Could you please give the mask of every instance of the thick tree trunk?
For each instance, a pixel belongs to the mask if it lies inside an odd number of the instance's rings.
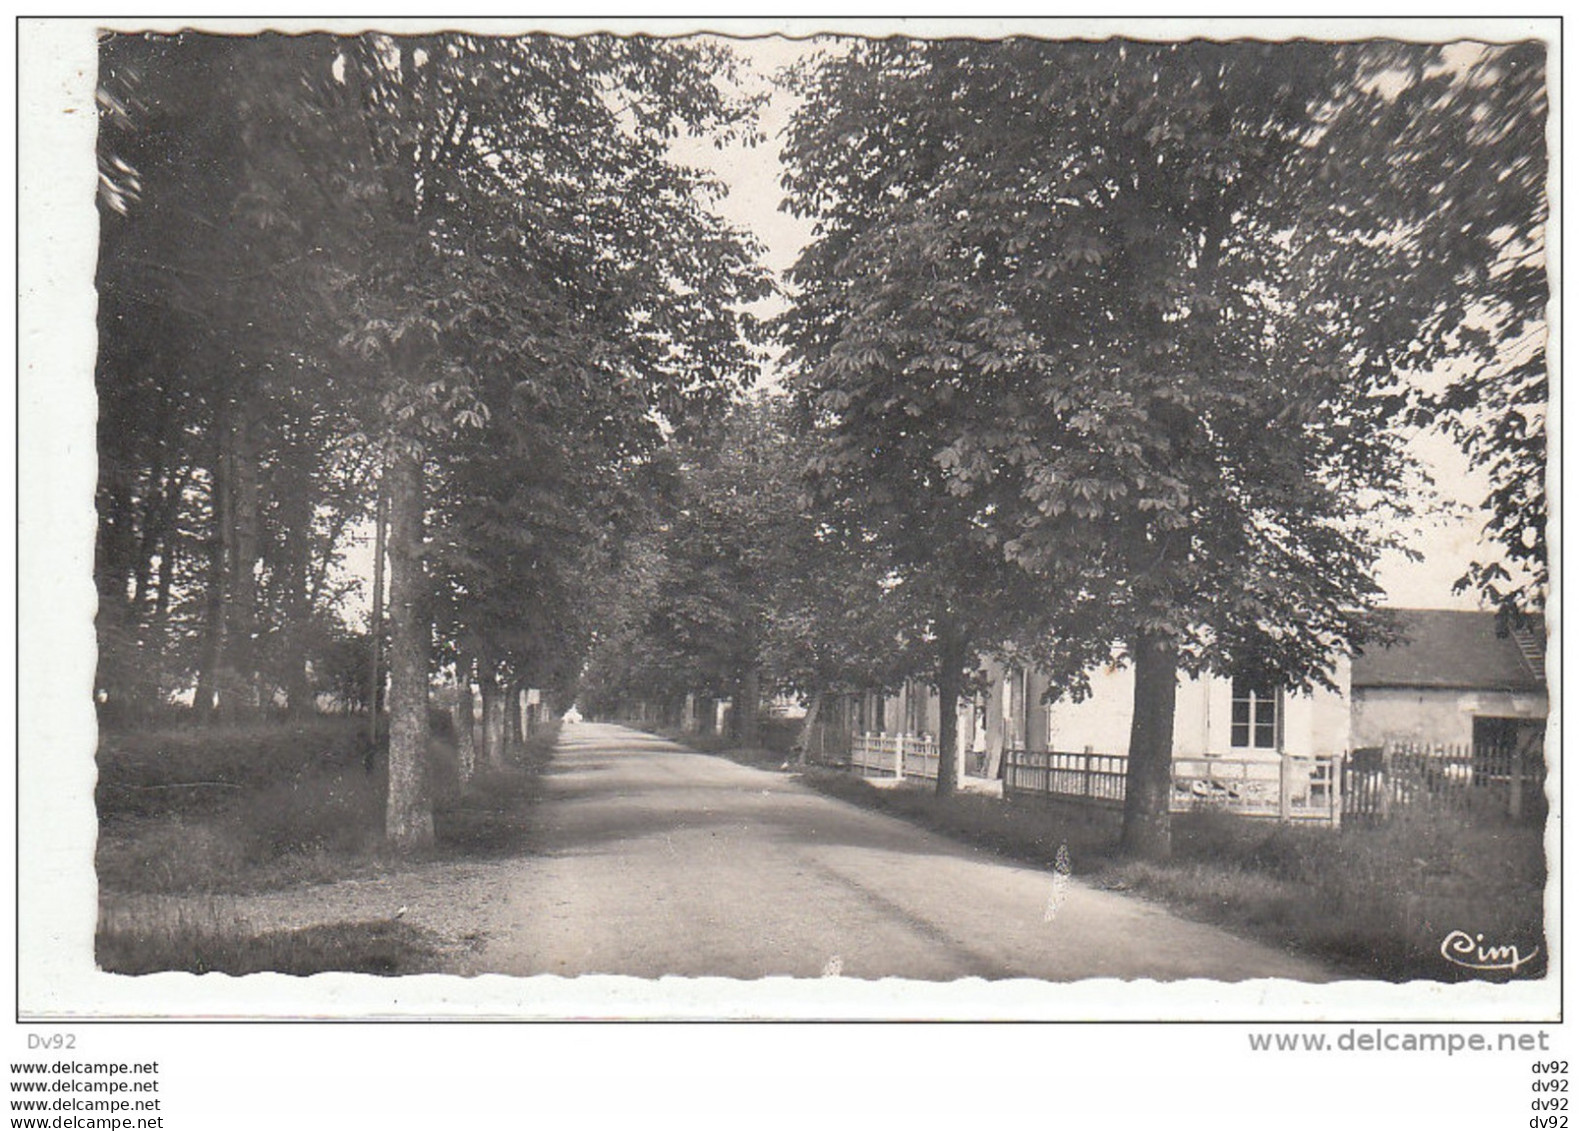
[[[1140,636],[1135,649],[1135,688],[1120,849],[1124,854],[1142,859],[1163,861],[1171,855],[1171,825],[1169,807],[1172,785],[1172,745],[1177,687],[1176,650],[1168,637]]]
[[[947,635],[940,641],[941,652],[938,676],[939,714],[937,796],[944,797],[951,795],[957,787],[958,704],[964,683],[963,670],[968,650],[967,643],[957,636]]]
[[[487,721],[490,761],[493,766],[502,769],[507,765],[506,719],[507,715],[507,704],[504,689],[496,686]]]
[[[388,468],[390,515],[390,673],[388,791],[386,810],[386,840],[397,849],[414,849],[433,843],[434,831],[426,762],[428,691],[428,657],[432,630],[426,615],[425,578],[422,556],[424,510],[421,459],[413,453],[399,452]]]
[[[178,541],[172,536],[173,529],[166,536],[160,547],[160,563],[155,584],[154,619],[161,625],[167,620],[178,551]]]
[[[161,649],[166,643],[163,630],[168,614],[179,543],[177,535],[183,501],[190,479],[191,469],[184,466],[179,472],[171,476],[162,513],[160,534],[154,548],[159,557],[159,566],[153,578],[153,621],[159,628],[158,639]]]

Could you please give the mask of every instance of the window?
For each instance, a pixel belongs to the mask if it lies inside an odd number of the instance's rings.
[[[1239,748],[1278,749],[1278,740],[1280,695],[1276,688],[1256,683],[1242,677],[1235,677],[1232,689],[1231,746]]]

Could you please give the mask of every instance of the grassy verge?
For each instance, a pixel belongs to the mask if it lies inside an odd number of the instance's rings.
[[[483,770],[461,789],[453,740],[445,726],[436,726],[429,752],[437,844],[423,855],[392,856],[382,845],[386,779],[380,768],[366,772],[364,722],[325,718],[302,724],[170,729],[159,733],[104,736],[99,754],[97,874],[102,892],[118,895],[250,894],[388,873],[431,861],[509,856],[531,850],[531,811],[542,769],[557,738],[558,724],[540,729],[505,768]],[[165,913],[135,922],[102,923],[95,943],[100,966],[121,973],[165,970],[311,973],[324,970],[403,974],[433,968],[435,940],[399,922],[348,923],[263,935],[215,916]]]
[[[325,972],[341,972],[389,975],[439,972],[445,948],[442,940],[407,924],[392,920],[328,924],[302,929],[256,933],[240,922],[225,922],[216,915],[189,914],[142,917],[140,922],[100,923],[94,946],[99,966],[107,972],[132,975],[169,971],[239,975],[268,972],[302,976]]]
[[[940,800],[927,785],[880,789],[848,773],[812,768],[802,778],[819,792],[916,822],[944,835],[1029,863],[1051,868],[1063,846],[1074,871],[1097,886],[1141,894],[1181,914],[1325,960],[1352,976],[1393,981],[1504,978],[1509,975],[1478,973],[1448,963],[1439,952],[1445,936],[1454,929],[1517,945],[1523,954],[1538,946],[1543,954],[1517,972],[1521,979],[1544,974],[1543,898],[1546,873],[1541,829],[1448,814],[1338,830],[1284,826],[1213,813],[1176,815],[1173,859],[1164,865],[1125,860],[1117,854],[1118,815],[1111,812],[963,794]]]

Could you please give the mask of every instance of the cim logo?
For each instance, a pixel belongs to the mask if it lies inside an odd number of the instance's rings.
[[[1519,968],[1533,960],[1539,953],[1539,947],[1532,948],[1529,953],[1522,953],[1515,945],[1487,945],[1483,934],[1470,935],[1463,930],[1454,930],[1445,937],[1440,948],[1440,953],[1450,963],[1473,970],[1517,972]]]

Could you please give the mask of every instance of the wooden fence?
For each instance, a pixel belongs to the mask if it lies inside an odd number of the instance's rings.
[[[1393,740],[1381,746],[1355,750],[1344,765],[1345,814],[1363,821],[1381,821],[1406,812],[1461,812],[1505,815],[1514,820],[1544,818],[1544,761],[1539,750],[1520,750],[1506,746],[1475,746],[1468,744],[1427,744]]]
[[[1211,809],[1288,822],[1315,822],[1336,826],[1343,820],[1341,757],[1332,756],[1304,757],[1286,754],[1272,760],[1220,757],[1177,758],[1173,761],[1170,812],[1184,812]],[[1123,755],[1011,749],[1006,754],[1004,796],[1041,796],[1112,807],[1123,806],[1128,759]]]
[[[1213,809],[1287,822],[1315,822],[1337,827],[1345,820],[1373,823],[1410,813],[1453,812],[1530,821],[1545,818],[1544,765],[1540,752],[1504,747],[1393,742],[1341,756],[1283,756],[1276,758],[1190,757],[1173,760],[1170,811],[1181,812]],[[1004,796],[1038,796],[1112,807],[1123,806],[1128,759],[1123,755],[1011,749],[1005,755]]]
[[[908,777],[936,780],[938,772],[938,753],[935,739],[928,735],[886,734],[865,733],[851,737],[850,768],[866,774],[902,779]]]
[[[1124,799],[1127,760],[1125,756],[1011,749],[1006,752],[1004,767],[1004,796],[1016,794],[1043,795],[1086,799],[1098,804],[1121,805]]]

